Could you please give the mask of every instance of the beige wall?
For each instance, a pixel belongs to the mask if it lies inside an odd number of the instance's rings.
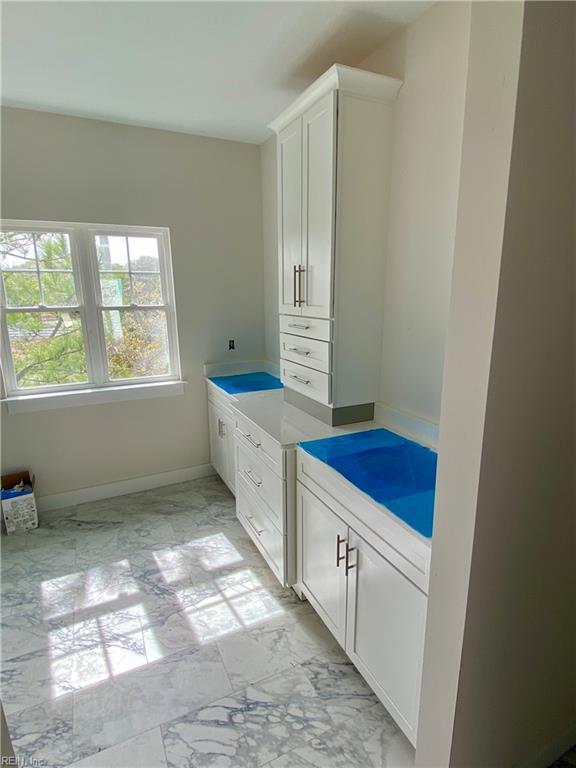
[[[189,382],[184,396],[12,415],[3,414],[3,469],[30,466],[37,473],[38,491],[43,495],[208,463],[206,399],[202,370],[202,362],[235,358],[227,350],[227,339],[235,338],[238,358],[262,358],[264,349],[260,174],[258,146],[16,109],[2,110],[2,216],[12,218],[168,226],[171,234],[183,378]]]
[[[409,27],[396,35],[361,63],[362,68],[400,78],[404,81],[395,108],[385,278],[384,284],[383,355],[380,400],[388,406],[417,415],[435,423],[439,423],[445,341],[448,318],[461,153],[468,47],[470,4],[442,2],[435,5]]]
[[[574,492],[576,469],[571,415],[574,411],[573,157],[576,128],[574,124],[574,3],[526,2],[516,115],[484,435],[466,620],[451,760],[453,766],[547,766],[557,755],[548,748],[566,749],[576,741],[576,512]]]
[[[576,739],[575,528],[574,485],[576,474],[571,413],[574,408],[574,5],[569,3],[476,3],[473,8],[460,194],[440,436],[435,524],[417,765],[462,768],[544,768]]]
[[[276,144],[275,137],[273,136],[260,146],[262,202],[262,248],[264,275],[265,309],[265,346],[267,359],[274,362],[278,362],[280,353],[279,334],[278,293],[278,252],[277,229],[277,181],[276,158]]]

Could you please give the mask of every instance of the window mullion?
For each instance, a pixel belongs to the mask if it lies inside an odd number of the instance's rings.
[[[100,386],[107,381],[103,339],[103,333],[101,333],[101,318],[96,297],[99,295],[94,266],[94,255],[91,240],[86,227],[78,227],[75,233],[77,240],[79,253],[78,264],[82,291],[87,350],[86,352],[93,382],[96,386]]]
[[[2,306],[2,326],[1,330],[2,342],[2,371],[4,379],[4,384],[8,393],[11,394],[15,392],[17,388],[16,374],[13,359],[6,318],[6,311]]]
[[[42,308],[44,305],[44,290],[42,280],[41,280],[39,264],[37,248],[37,235],[34,233],[32,233],[32,239],[34,251],[36,276],[38,284],[38,288],[40,300],[39,304]]]

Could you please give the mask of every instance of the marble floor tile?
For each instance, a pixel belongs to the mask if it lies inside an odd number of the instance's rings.
[[[204,768],[310,767],[359,768],[404,768],[414,763],[411,747],[308,603],[281,587],[236,518],[233,496],[217,477],[76,506],[41,515],[41,527],[28,534],[2,538],[1,586],[2,696],[17,756],[24,761],[43,760],[48,768],[107,768]]]
[[[81,742],[88,742],[95,751],[108,747],[160,724],[183,715],[208,702],[219,698],[231,692],[231,686],[217,648],[212,645],[175,653],[161,660],[129,673],[116,677],[112,676],[98,685],[76,693],[74,697],[74,736]]]
[[[75,749],[73,733],[73,706],[72,699],[60,702],[47,702],[12,714],[6,713],[7,723],[16,757],[24,765],[33,765],[35,760],[37,765],[43,765],[49,768],[63,768],[86,754]]]
[[[233,687],[237,689],[296,665],[311,658],[329,660],[343,661],[346,657],[337,642],[315,613],[302,613],[295,614],[289,612],[271,621],[263,621],[257,626],[227,635],[218,640],[218,645]]]
[[[3,606],[0,616],[0,637],[1,659],[5,660],[48,647],[50,633],[60,625],[58,621],[50,621],[45,619],[41,602],[39,600],[25,607],[19,606],[13,607]]]
[[[173,768],[252,768],[266,763],[278,756],[301,746],[330,729],[331,722],[307,676],[297,667],[282,674],[248,687],[244,691],[222,699],[162,727],[162,731],[168,764]]]
[[[134,737],[117,745],[93,754],[73,764],[70,768],[167,768],[166,760],[160,728],[157,727],[151,730]]]

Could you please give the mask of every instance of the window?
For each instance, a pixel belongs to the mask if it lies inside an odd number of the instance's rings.
[[[0,233],[0,268],[2,280],[2,366],[8,396],[125,384],[177,380],[180,376],[168,229],[16,221],[3,223]]]

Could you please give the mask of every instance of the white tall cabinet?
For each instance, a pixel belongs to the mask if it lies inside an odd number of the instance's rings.
[[[382,333],[383,270],[385,253],[389,147],[391,135],[393,106],[401,81],[373,73],[335,65],[270,125],[277,132],[279,300],[281,319],[281,373],[289,401],[332,424],[370,419],[378,396],[381,361]],[[289,346],[292,354],[283,354]]]

